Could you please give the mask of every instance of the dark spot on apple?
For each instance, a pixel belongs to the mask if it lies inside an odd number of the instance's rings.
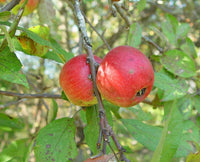
[[[53,134],[48,134],[49,136],[53,136]]]
[[[129,72],[131,74],[135,73],[134,72],[133,69],[130,69]]]
[[[51,146],[52,145],[48,144],[47,143],[46,148],[50,148]]]
[[[50,160],[55,161],[55,159],[53,158]]]
[[[141,89],[141,90],[137,92],[136,96],[141,96],[145,94],[146,88],[145,88]]]

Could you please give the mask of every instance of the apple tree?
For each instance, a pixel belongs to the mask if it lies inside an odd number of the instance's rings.
[[[0,0],[0,148],[0,161],[4,162],[13,161],[61,162],[66,161],[82,162],[95,161],[167,162],[171,161],[176,162],[182,161],[193,162],[200,161],[200,39],[200,14],[199,10],[200,4],[199,0],[184,0],[180,1],[162,0],[157,1],[139,0],[11,0]]]

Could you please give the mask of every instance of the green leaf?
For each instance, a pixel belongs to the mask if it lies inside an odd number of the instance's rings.
[[[190,25],[186,23],[182,23],[177,27],[176,31],[176,35],[177,39],[179,39],[186,36],[188,33],[190,29]]]
[[[179,25],[179,23],[177,19],[177,18],[170,14],[166,14],[166,18],[168,23],[172,25],[172,28],[174,32],[176,31]]]
[[[108,122],[111,127],[113,127],[113,120],[111,112],[111,108],[109,107],[105,107],[105,112]]]
[[[83,123],[86,124],[87,124],[86,114],[85,110],[86,112],[86,110],[81,109],[79,113],[80,115],[80,117]],[[87,109],[87,108],[88,107],[84,108]]]
[[[137,23],[133,23],[130,27],[128,38],[128,45],[133,47],[137,47],[136,48],[140,45],[142,36],[142,30],[139,24]]]
[[[59,44],[52,38],[50,38],[50,41],[52,49],[56,52],[54,53],[57,53],[59,57],[61,58],[59,55],[63,55],[65,59],[65,62],[64,63],[68,61],[69,60],[74,57],[74,54],[70,52],[66,52],[60,45],[61,44]]]
[[[34,142],[30,142],[29,139],[19,139],[21,140],[14,141],[4,149],[2,151],[0,154],[0,161],[3,162],[20,162],[18,161],[24,162],[28,162],[29,157],[33,143]]]
[[[191,96],[187,95],[186,95],[183,97],[178,99],[177,104],[177,105],[179,108],[179,109],[181,112],[184,119],[187,120],[192,116],[193,112],[193,107],[191,98],[192,98]]]
[[[121,119],[121,120],[124,125],[132,135],[138,142],[142,144],[146,147],[151,150],[155,150],[156,147],[159,141],[162,130],[162,128],[160,127],[153,126],[145,124],[141,121],[133,119]]]
[[[48,113],[47,119],[48,123],[49,123],[55,120],[57,115],[58,107],[57,103],[53,98],[52,100],[52,105],[49,110]]]
[[[0,21],[3,21],[4,22],[9,20],[11,16],[11,12],[9,11],[2,11],[4,12],[0,12]]]
[[[97,152],[97,148],[96,144],[98,140],[99,134],[99,124],[98,111],[95,107],[95,106],[91,107],[87,107],[86,109],[86,113],[87,125],[84,129],[84,133],[86,142],[89,147],[94,154],[98,153]]]
[[[183,130],[184,134],[182,134],[181,138],[181,142],[177,151],[175,157],[183,157],[187,156],[190,152],[192,152],[194,148],[193,148],[192,144],[195,145],[195,143],[199,143],[200,136],[199,127],[197,126],[196,125],[193,121],[187,120],[183,122]]]
[[[146,112],[145,113],[139,105],[136,105],[136,106],[128,108],[128,109],[136,115],[138,120],[143,121],[151,120],[152,118],[152,117],[151,113]]]
[[[164,108],[166,114],[167,112],[167,119],[164,125],[164,126],[160,140],[160,141],[153,155],[151,162],[169,162],[174,156],[181,142],[181,138],[183,129],[183,121],[182,116],[176,104],[176,100],[173,102],[169,102],[165,103]]]
[[[192,98],[193,100],[193,104],[195,108],[198,112],[199,114],[200,112],[200,96],[196,95],[198,96],[196,96]]]
[[[61,54],[58,54],[52,51],[48,51],[42,58],[45,58],[53,60],[60,63],[64,63],[61,58],[62,56],[59,55]]]
[[[69,100],[63,90],[61,93],[61,98],[64,100],[69,101]]]
[[[75,140],[75,132],[76,128],[75,126],[75,122],[73,118],[69,118],[65,117],[67,118],[63,118],[53,121],[43,128],[40,131],[37,136],[36,140],[36,144],[34,148],[35,155],[36,157],[36,161],[42,161],[40,162],[47,161],[66,161],[75,158],[77,154],[77,150]]]
[[[182,51],[183,51],[187,54],[189,55],[187,56],[191,56],[193,58],[197,58],[197,53],[195,49],[195,46],[191,39],[187,37],[186,40],[186,41],[181,47]]]
[[[188,88],[190,87],[186,84],[185,80],[173,79],[171,78],[167,75],[163,73],[159,72],[157,73],[155,73],[155,75],[154,86],[162,90],[164,90],[164,96],[162,96],[162,101],[166,101],[173,100],[176,98],[178,98],[182,97],[187,94]]]
[[[146,0],[141,0],[137,3],[137,7],[140,13],[142,10],[144,10],[144,9],[146,5]]]
[[[7,40],[8,46],[11,52],[14,52],[15,50],[13,43],[13,41],[10,36],[5,26],[1,25],[0,24],[0,29],[4,32],[6,40]]]
[[[20,61],[18,59],[14,53],[10,52],[9,48],[6,48],[1,52],[0,57],[0,79],[3,79],[10,82],[24,85],[25,86],[28,88],[29,86],[27,81],[25,75],[18,71],[20,70],[22,66]]]
[[[22,119],[20,119],[14,118],[3,113],[0,113],[0,129],[9,128],[11,129],[9,130],[16,129],[20,129],[24,128],[24,123]]]
[[[109,107],[109,108],[113,113],[117,119],[121,119],[121,117],[119,113],[119,111],[120,107],[112,104],[109,102],[105,100],[103,100],[103,103],[104,107]]]
[[[169,43],[176,46],[177,44],[175,30],[174,32],[173,26],[176,26],[171,24],[173,23],[174,24],[176,24],[175,20],[172,20],[172,23],[171,23],[170,19],[167,19],[167,21],[163,22],[161,25],[162,30],[164,34],[168,39]]]
[[[194,61],[186,54],[184,52],[177,50],[170,50],[166,52],[161,59],[161,62],[164,67],[169,71],[174,74],[185,78],[188,78],[196,75],[196,70]]]

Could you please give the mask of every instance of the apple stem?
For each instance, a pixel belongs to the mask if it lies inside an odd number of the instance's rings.
[[[110,144],[110,142],[109,135],[112,138],[119,152],[121,161],[130,162],[125,156],[124,153],[125,152],[121,145],[119,143],[113,131],[111,126],[109,125],[105,112],[105,110],[100,93],[97,88],[96,83],[96,72],[97,64],[95,60],[93,55],[92,46],[90,42],[90,40],[87,34],[87,31],[84,17],[80,9],[80,5],[79,0],[71,0],[72,4],[73,2],[74,8],[75,16],[77,19],[79,30],[81,32],[83,39],[84,46],[87,52],[87,63],[89,63],[91,72],[91,77],[93,82],[93,86],[94,92],[98,101],[99,110],[100,124],[100,131],[98,140],[97,144],[97,148],[100,148],[102,139],[102,134],[103,136],[103,144],[102,153],[105,154],[106,154],[106,144],[108,144],[111,148]],[[117,155],[114,152],[115,156]]]

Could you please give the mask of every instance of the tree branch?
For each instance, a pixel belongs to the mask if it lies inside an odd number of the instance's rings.
[[[111,48],[107,41],[106,40],[103,35],[100,34],[90,22],[87,18],[85,14],[83,13],[82,13],[86,21],[97,34],[101,39],[104,43],[109,51],[111,50]]]
[[[128,17],[125,13],[121,8],[121,6],[117,3],[113,3],[113,4],[115,7],[117,11],[124,20],[125,21],[127,26],[130,27],[131,23],[132,22],[130,22]],[[161,53],[165,52],[164,51],[163,48],[162,48],[154,42],[149,38],[146,36],[142,36],[143,39],[147,42],[152,45]]]
[[[1,12],[5,11],[9,11],[13,8],[18,4],[19,4],[20,0],[12,0],[12,1],[5,5],[0,11]]]
[[[104,108],[101,96],[97,88],[96,83],[96,63],[94,59],[91,42],[87,34],[87,31],[84,16],[83,16],[81,11],[80,8],[79,0],[75,0],[71,2],[73,2],[74,6],[75,15],[78,22],[79,31],[81,32],[84,42],[84,46],[87,52],[87,59],[89,63],[90,67],[93,84],[94,92],[96,96],[98,101],[99,111],[100,120],[101,120],[105,121],[102,123],[101,121],[100,126],[100,128],[102,131],[104,139],[105,142],[109,142],[109,136],[111,136],[115,143],[119,152],[120,152],[120,160],[128,162],[130,161],[125,157],[123,153],[124,151],[119,143],[115,137],[114,133],[112,129],[108,123],[105,113],[105,108]],[[105,150],[103,150],[103,153],[105,153]]]
[[[10,96],[14,97],[25,98],[33,99],[36,98],[50,98],[57,99],[61,99],[61,95],[55,94],[49,94],[45,93],[41,94],[25,94],[17,93],[13,92],[3,91],[0,90],[0,95]]]

